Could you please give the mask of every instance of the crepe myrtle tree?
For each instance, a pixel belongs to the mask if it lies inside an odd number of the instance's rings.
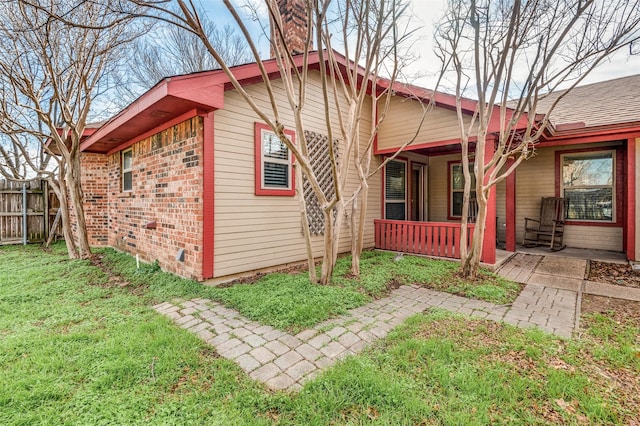
[[[164,78],[171,76],[218,69],[219,65],[196,35],[175,25],[164,22],[155,22],[150,20],[146,22],[151,28],[144,35],[136,39],[127,51],[129,55],[125,59],[126,65],[118,74],[119,83],[117,87],[117,92],[120,96],[120,103],[126,105]],[[199,11],[201,19],[202,29],[211,43],[229,66],[244,64],[252,61],[253,57],[243,36],[230,25],[220,26]]]
[[[257,44],[249,29],[251,21],[229,0],[222,1],[243,36],[260,71],[268,100],[267,107],[257,103],[239,82],[224,55],[208,36],[200,13],[190,0],[178,0],[174,2],[132,0],[136,5],[147,8],[146,15],[172,24],[198,37],[237,91],[261,120],[265,122],[295,157],[296,183],[301,215],[302,229],[305,237],[310,279],[321,284],[329,283],[335,266],[346,209],[350,206],[353,263],[352,272],[358,275],[360,254],[362,250],[369,178],[380,168],[372,170],[373,142],[388,107],[396,78],[408,58],[407,53],[412,35],[404,20],[408,10],[405,0],[369,0],[365,1],[335,0],[299,0],[306,29],[302,47],[295,50],[287,44],[280,0],[267,0],[249,8],[254,18],[260,16],[260,8],[266,11],[267,21],[259,21],[264,35],[269,34],[270,45],[280,76],[279,88],[272,82]],[[329,154],[325,161],[330,163],[333,186],[327,190],[323,186],[311,160],[305,131],[309,129],[307,122],[307,90],[312,80],[309,58],[311,54],[319,55],[319,68],[322,99],[312,101],[315,110],[319,101],[322,107]],[[324,227],[322,263],[320,278],[316,275],[312,242],[302,185],[304,175],[322,209]],[[338,43],[352,63],[345,67],[333,49]],[[358,178],[357,189],[347,191],[348,176],[354,172]],[[295,145],[285,134],[286,125],[295,128],[297,139]],[[334,31],[341,35],[342,41],[334,40]],[[292,124],[283,117],[293,115]],[[379,83],[384,75],[384,84]]]
[[[124,16],[97,2],[53,1],[21,1],[0,2],[0,86],[1,130],[11,142],[11,153],[3,154],[5,170],[12,174],[17,165],[6,160],[11,157],[17,158],[34,172],[47,178],[60,201],[61,216],[69,258],[87,258],[91,256],[85,222],[80,171],[80,143],[94,99],[107,89],[105,76],[112,72],[122,48],[137,35],[130,16]],[[55,165],[49,168],[43,157],[54,159]],[[72,230],[71,214],[75,215],[75,225]]]
[[[475,191],[478,209],[472,245],[461,244],[461,273],[468,278],[475,279],[482,251],[488,201],[491,191],[523,162],[535,154],[537,142],[549,124],[549,116],[558,103],[595,68],[613,53],[636,42],[640,34],[640,0],[536,0],[532,1],[510,0],[450,0],[445,14],[436,31],[436,52],[445,64],[445,78],[454,82],[462,155],[462,170],[464,174],[464,197],[462,215],[462,241],[467,241],[467,220],[471,190],[471,172],[475,175]],[[476,97],[478,105],[470,118],[462,111],[463,96]],[[489,135],[489,124],[497,121],[500,129],[494,134]],[[469,167],[471,154],[474,158],[472,172]],[[469,141],[475,138],[475,148],[471,149]],[[546,107],[540,107],[544,99]]]

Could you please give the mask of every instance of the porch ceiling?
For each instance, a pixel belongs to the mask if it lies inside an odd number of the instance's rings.
[[[449,144],[426,148],[422,148],[414,150],[408,149],[406,150],[420,155],[429,156],[433,156],[453,154],[461,152],[461,146],[458,142],[453,144]],[[475,143],[470,142],[469,147],[470,152],[475,149]]]

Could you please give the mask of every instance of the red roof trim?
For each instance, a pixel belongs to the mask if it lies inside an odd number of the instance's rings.
[[[189,111],[140,135],[113,148],[107,152],[107,156],[116,152],[121,151],[140,141],[145,139],[183,122],[197,115],[205,117],[208,113],[197,109],[193,109]]]
[[[567,129],[562,129],[559,125],[552,134],[544,139],[547,141],[551,141],[567,139],[572,139],[588,137],[593,137],[603,135],[614,135],[623,139],[627,139],[625,135],[640,133],[640,121],[606,125]]]
[[[200,79],[196,80],[179,77],[164,79],[151,89],[107,122],[80,144],[81,151],[85,151],[98,142],[107,143],[112,150],[118,141],[109,144],[108,137],[116,132],[124,125],[134,120],[148,120],[150,115],[154,114],[153,107],[163,100],[172,99],[179,101],[186,101],[192,107],[199,107],[206,111],[210,111],[223,106],[223,86]],[[171,111],[167,112],[169,117],[183,114],[184,110],[178,107],[175,112]]]

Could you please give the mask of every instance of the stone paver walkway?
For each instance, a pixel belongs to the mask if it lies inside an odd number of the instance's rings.
[[[410,316],[433,307],[496,321],[503,321],[521,327],[537,326],[561,336],[570,336],[573,329],[575,314],[573,318],[566,311],[575,312],[575,299],[559,290],[546,289],[540,286],[528,285],[512,306],[497,305],[414,286],[403,286],[393,291],[390,296],[351,310],[345,315],[324,322],[294,335],[252,321],[214,301],[202,299],[160,304],[153,308],[171,318],[182,327],[197,334],[200,338],[215,347],[220,355],[234,361],[254,379],[265,383],[273,389],[299,390],[303,382],[347,355],[356,354],[373,341],[386,336],[389,331]]]
[[[513,325],[528,327],[532,325],[554,334],[564,337],[571,337],[578,321],[580,292],[585,273],[587,261],[582,259],[546,256],[518,253],[496,272],[506,278],[527,285],[512,305],[512,309],[505,316],[504,321]]]
[[[387,335],[390,330],[413,314],[435,307],[454,312],[511,324],[523,328],[536,327],[563,337],[571,337],[579,319],[581,293],[590,285],[600,292],[619,294],[623,290],[602,284],[585,281],[586,260],[518,253],[496,272],[506,278],[525,284],[525,288],[511,305],[498,305],[413,286],[403,286],[391,292],[390,296],[351,310],[347,314],[324,322],[295,335],[249,320],[234,310],[207,299],[195,299],[155,305],[154,310],[171,318],[180,326],[194,333],[215,348],[220,355],[234,361],[253,378],[274,389],[298,390],[306,380],[348,355],[356,354],[372,342]],[[629,297],[640,299],[640,291]]]
[[[575,327],[578,297],[577,292],[568,290],[557,289],[535,284],[528,284],[513,303],[512,308],[508,311],[503,320],[509,324],[525,328],[535,326],[550,333],[563,337],[570,337]]]

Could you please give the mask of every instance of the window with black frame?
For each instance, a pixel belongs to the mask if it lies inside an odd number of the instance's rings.
[[[406,202],[406,162],[402,161],[392,160],[385,165],[385,219],[394,220],[406,220],[407,203]]]

